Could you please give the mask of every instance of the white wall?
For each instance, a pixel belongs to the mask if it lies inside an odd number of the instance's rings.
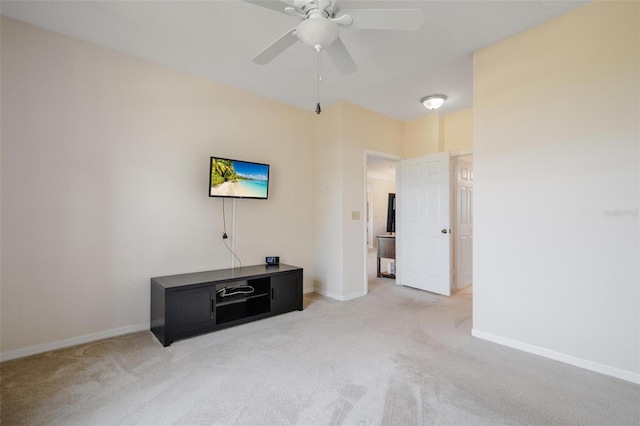
[[[474,54],[474,121],[475,210],[474,227],[474,335],[640,383],[639,204],[639,16],[638,2],[596,2]],[[622,211],[622,216],[610,216],[609,211]]]
[[[149,327],[149,277],[229,267],[232,259],[222,243],[222,200],[207,197],[208,161],[210,155],[270,163],[272,178],[268,201],[244,200],[237,201],[237,251],[244,264],[263,263],[265,255],[279,255],[283,262],[305,267],[305,290],[313,288],[313,220],[312,139],[309,132],[314,114],[225,86],[11,20],[2,17],[1,35],[2,145],[1,172],[1,351],[6,358],[53,344]],[[231,206],[228,202],[227,227],[230,232]]]

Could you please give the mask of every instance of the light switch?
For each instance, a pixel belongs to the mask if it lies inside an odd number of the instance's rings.
[[[358,211],[352,211],[352,220],[360,220],[360,212]]]

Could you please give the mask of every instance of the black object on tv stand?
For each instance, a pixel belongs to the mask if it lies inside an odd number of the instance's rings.
[[[281,264],[277,265],[259,265],[176,275],[151,278],[151,302],[150,325],[151,331],[165,347],[176,340],[296,310],[303,311],[302,283],[303,269],[292,265]],[[220,290],[227,287],[227,294],[238,292],[229,296],[223,296]],[[246,285],[254,289],[249,293],[243,293],[248,291]]]

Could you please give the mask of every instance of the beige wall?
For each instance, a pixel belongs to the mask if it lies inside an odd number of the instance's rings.
[[[405,123],[405,130],[403,142],[403,158],[412,158],[424,156],[436,153],[440,151],[439,144],[440,132],[439,117],[437,113],[433,113],[424,117],[410,121]]]
[[[448,151],[453,152],[469,150],[473,148],[473,109],[468,109],[448,114],[443,117],[443,136],[441,140],[441,151]]]
[[[343,221],[344,225],[343,244],[345,261],[343,279],[343,298],[350,298],[365,294],[364,290],[366,285],[366,213],[365,208],[366,168],[365,149],[396,155],[401,155],[404,123],[349,103],[344,102],[344,130],[343,141],[344,157],[343,194],[344,208]],[[359,220],[353,220],[351,214],[355,211],[359,212]]]
[[[441,116],[436,112],[421,118],[406,122],[403,143],[403,157],[412,158],[448,151],[452,152],[472,150],[473,146],[473,109],[467,109]]]
[[[305,267],[305,289],[312,290],[314,273],[313,238],[313,143],[310,131],[315,114],[83,42],[3,18],[1,28],[2,149],[1,178],[2,189],[1,346],[2,356],[27,348],[46,349],[52,342],[67,342],[148,328],[149,314],[149,277],[230,267],[231,256],[223,244],[222,200],[207,197],[208,161],[210,154],[271,164],[270,200],[237,200],[236,235],[231,235],[231,202],[227,202],[227,231],[236,241],[237,254],[245,265],[263,263],[265,255],[278,254],[283,262]]]
[[[342,123],[342,105],[341,103],[324,107],[322,113],[313,117],[313,133],[314,137],[313,152],[314,161],[313,165],[314,177],[313,195],[314,199],[313,234],[313,245],[317,267],[313,279],[314,288],[316,292],[333,297],[338,298],[342,295],[342,275],[344,260],[342,243],[343,191],[343,154],[341,145]]]
[[[640,383],[640,298],[638,261],[639,255],[639,86],[640,64],[639,2],[595,2],[474,54],[474,164],[475,168],[474,233],[474,335]],[[617,216],[606,213],[615,210],[626,213]]]
[[[365,149],[396,155],[400,155],[404,128],[404,123],[346,102],[340,102],[327,108],[316,118],[314,130],[315,135],[315,186],[318,212],[328,209],[332,214],[317,213],[314,225],[316,257],[323,267],[319,268],[314,283],[317,292],[341,300],[351,299],[365,294],[366,278],[365,255],[366,246],[365,175]],[[353,219],[354,212],[359,215],[359,219]]]

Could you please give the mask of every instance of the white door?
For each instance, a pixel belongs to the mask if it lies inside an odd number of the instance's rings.
[[[456,215],[454,253],[455,286],[457,289],[466,287],[472,284],[473,225],[473,168],[471,162],[456,158],[455,165],[456,189],[455,199],[456,209]]]
[[[397,243],[397,283],[449,296],[451,292],[451,252],[450,209],[450,160],[449,151],[428,156],[400,161],[398,170],[396,239]]]

